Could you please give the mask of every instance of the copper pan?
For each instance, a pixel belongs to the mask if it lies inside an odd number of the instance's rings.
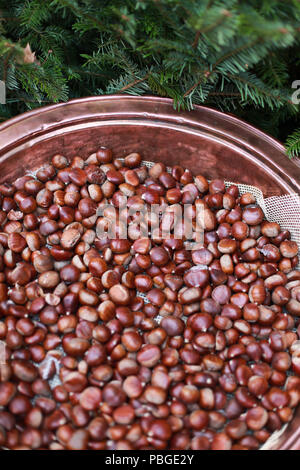
[[[0,182],[10,181],[22,175],[27,171],[39,168],[57,152],[70,157],[77,155],[85,157],[93,152],[100,146],[112,147],[115,155],[120,157],[134,151],[140,152],[145,160],[163,162],[170,165],[179,164],[211,179],[217,177],[234,182],[254,185],[261,189],[265,197],[285,194],[300,193],[300,167],[286,156],[282,144],[259,130],[233,116],[205,107],[198,107],[192,112],[178,112],[173,109],[171,100],[152,96],[142,97],[112,95],[114,96],[90,97],[37,109],[9,120],[0,126]],[[273,437],[263,448],[269,449],[300,449],[300,407],[293,420],[281,434]]]

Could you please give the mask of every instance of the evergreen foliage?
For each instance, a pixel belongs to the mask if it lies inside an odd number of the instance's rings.
[[[172,98],[176,109],[192,109],[195,104],[204,104],[242,117],[282,140],[291,135],[286,141],[289,157],[300,154],[300,131],[299,116],[298,105],[291,103],[292,82],[300,78],[299,61],[300,1],[293,0],[139,0],[0,0],[0,79],[7,83],[7,103],[0,106],[0,120],[42,105],[83,96],[117,93],[144,95],[153,94]]]

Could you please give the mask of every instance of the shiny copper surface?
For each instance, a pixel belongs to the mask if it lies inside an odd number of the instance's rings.
[[[217,177],[236,182],[254,185],[262,190],[265,197],[293,193],[300,193],[300,166],[288,159],[281,144],[269,136],[235,117],[204,107],[197,107],[194,111],[177,113],[173,108],[171,100],[157,97],[109,96],[85,98],[34,110],[7,121],[0,126],[0,182],[13,180],[27,171],[39,168],[57,152],[71,157],[77,154],[86,157],[100,146],[112,147],[116,156],[123,156],[130,152],[139,151],[145,160],[162,161],[169,165],[179,164],[212,179]],[[294,418],[282,435],[266,445],[267,449],[300,449],[300,408]]]

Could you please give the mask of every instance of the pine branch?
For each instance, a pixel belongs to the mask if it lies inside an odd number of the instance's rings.
[[[246,103],[249,99],[252,100],[255,105],[259,105],[263,107],[267,105],[272,109],[277,108],[281,106],[285,103],[291,102],[289,96],[280,95],[279,90],[270,89],[266,87],[264,83],[255,76],[245,72],[239,75],[235,75],[227,74],[226,78],[231,80],[234,84],[235,83],[240,92],[242,101]]]
[[[186,91],[183,96],[184,98],[191,94],[197,87],[198,86],[201,84],[202,78],[201,78]]]
[[[201,34],[204,35],[210,31],[221,25],[226,19],[227,18],[231,16],[230,12],[228,10],[224,10],[220,16],[220,17],[215,20],[212,24],[208,25],[202,29],[198,29],[196,32],[195,38],[192,45],[193,48],[196,49],[198,45],[200,36]]]
[[[273,87],[282,87],[286,85],[289,77],[287,65],[284,61],[284,57],[280,56],[279,57],[272,55],[270,55],[265,59],[256,67],[256,71],[258,75],[268,86]]]
[[[126,91],[140,83],[141,83],[148,79],[149,75],[150,74],[145,74],[147,75],[143,78],[134,80],[134,81],[126,85],[120,89],[120,92],[122,92]]]
[[[63,101],[70,98],[97,94],[124,93],[140,95],[151,94],[170,97],[176,109],[192,109],[195,105],[204,104],[245,118],[283,140],[299,125],[300,112],[290,101],[291,83],[298,78],[297,71],[300,43],[298,38],[300,27],[300,2],[293,0],[250,0],[243,2],[236,0],[91,0],[14,0],[5,4],[0,13],[0,77],[6,81],[7,104],[0,107],[0,116],[9,117],[48,102]],[[28,43],[36,63],[24,64],[24,49]]]

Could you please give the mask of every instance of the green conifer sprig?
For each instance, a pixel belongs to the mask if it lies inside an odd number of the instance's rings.
[[[300,129],[297,129],[290,135],[286,141],[287,152],[289,157],[292,158],[300,154]]]
[[[0,0],[0,79],[6,81],[7,103],[0,106],[0,120],[47,103],[63,101],[76,97],[99,94],[120,93],[141,95],[153,94],[172,98],[176,109],[192,109],[194,105],[203,104],[234,113],[286,141],[288,155],[292,157],[300,154],[299,130],[292,132],[299,123],[298,105],[291,104],[292,82],[300,78],[297,74],[299,57],[300,2],[296,0],[249,0],[245,2],[238,0],[41,0]]]

